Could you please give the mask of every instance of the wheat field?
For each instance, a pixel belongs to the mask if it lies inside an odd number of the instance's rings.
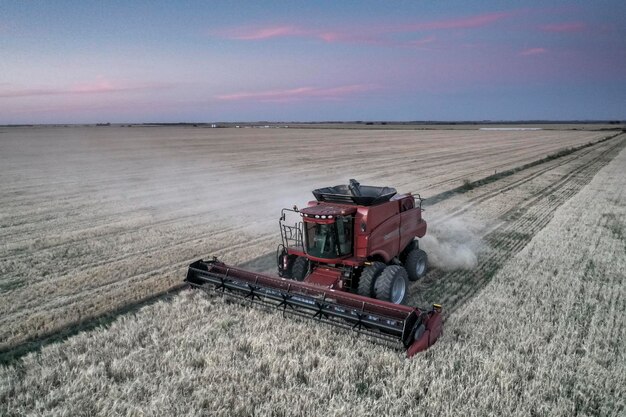
[[[438,203],[442,212],[433,223],[432,233],[443,237],[447,218],[472,219],[486,247],[478,253],[475,268],[484,272],[434,270],[421,285],[430,296],[448,294],[449,311],[444,335],[433,348],[409,361],[396,352],[341,331],[244,306],[189,289],[127,315],[123,315],[109,325],[43,348],[0,370],[0,415],[258,415],[423,415],[454,416],[517,415],[521,416],[624,415],[626,404],[626,371],[624,281],[626,274],[626,194],[622,183],[626,175],[625,141],[623,136],[538,166]]]
[[[408,131],[245,129],[76,127],[68,128],[0,128],[0,165],[2,170],[0,226],[0,347],[5,365],[0,365],[0,415],[460,415],[619,415],[624,412],[624,272],[626,197],[622,185],[626,167],[626,135],[607,131],[493,131],[459,130]],[[273,273],[279,209],[310,200],[310,189],[343,182],[355,177],[365,184],[385,184],[424,195],[429,232],[421,244],[430,253],[431,271],[411,287],[411,305],[443,304],[447,319],[443,338],[433,348],[409,361],[400,353],[343,332],[189,290],[160,295],[180,285],[189,262],[208,255],[255,270]]]
[[[418,192],[427,197],[503,170],[520,166],[566,148],[575,147],[612,136],[614,132],[568,131],[494,132],[473,130],[457,131],[393,131],[282,129],[213,129],[169,127],[44,127],[36,128],[3,128],[0,132],[0,162],[2,169],[0,224],[0,351],[63,331],[164,292],[179,284],[188,263],[202,256],[217,255],[232,263],[245,263],[272,253],[278,242],[276,222],[281,208],[311,200],[310,190],[356,178],[365,183],[394,185],[398,190]]]

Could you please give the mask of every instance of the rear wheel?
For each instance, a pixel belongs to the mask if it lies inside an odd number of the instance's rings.
[[[374,287],[375,297],[380,300],[390,302],[396,304],[402,304],[407,297],[409,284],[407,271],[402,267],[398,265],[392,265],[385,268],[385,269],[376,281]]]
[[[422,250],[418,249],[414,249],[409,252],[406,258],[405,264],[404,264],[407,271],[409,280],[411,281],[415,281],[422,277],[426,274],[428,261],[426,252]]]
[[[372,262],[370,265],[364,268],[359,279],[359,285],[358,283],[357,293],[362,296],[370,297],[374,297],[374,284],[376,280],[387,266],[381,262]]]
[[[300,256],[294,260],[291,270],[291,274],[293,279],[299,281],[303,281],[308,274],[310,265],[309,261],[306,257]]]

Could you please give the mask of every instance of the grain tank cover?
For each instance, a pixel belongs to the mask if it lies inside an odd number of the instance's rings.
[[[370,186],[360,185],[358,181],[351,179],[349,185],[338,185],[331,187],[327,187],[313,190],[313,194],[318,202],[329,202],[343,204],[353,204],[365,206],[370,206],[375,205],[389,201],[397,192],[394,188],[388,187]]]

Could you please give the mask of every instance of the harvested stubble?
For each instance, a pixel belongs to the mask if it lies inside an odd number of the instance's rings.
[[[357,178],[364,183],[395,185],[399,190],[419,191],[427,196],[458,186],[462,178],[478,178],[527,163],[567,147],[580,145],[609,136],[612,132],[550,131],[529,132],[309,130],[293,129],[236,129],[78,127],[70,128],[3,128],[0,134],[1,195],[0,226],[0,350],[9,349],[25,341],[73,328],[78,324],[148,298],[180,282],[188,262],[209,254],[226,257],[229,262],[241,263],[274,250],[277,242],[276,219],[280,208],[307,201],[313,188]]]
[[[89,414],[168,415],[431,415],[435,416],[536,415],[624,415],[626,391],[625,305],[626,251],[626,191],[622,185],[626,172],[626,150],[622,152],[581,191],[557,210],[551,222],[502,268],[480,294],[448,318],[445,335],[435,347],[411,360],[404,360],[400,354],[309,322],[284,319],[278,314],[245,308],[191,291],[143,309],[135,316],[122,317],[108,328],[82,334],[62,343],[44,348],[40,354],[30,354],[15,366],[0,368],[0,412],[5,415],[68,415]]]

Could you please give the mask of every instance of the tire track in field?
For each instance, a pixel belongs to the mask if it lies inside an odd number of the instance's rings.
[[[457,184],[465,179],[469,179],[474,176],[470,173],[466,173],[459,175],[448,178],[442,181],[437,181],[429,185],[432,186],[437,187],[439,186],[443,186],[447,184]],[[502,169],[506,170],[511,168],[511,164],[507,163],[504,163],[490,167],[497,171],[497,169]],[[534,150],[535,148],[539,148],[539,145],[535,145],[535,146],[524,149],[525,153],[539,155],[541,154]],[[481,157],[496,157],[500,154],[497,152],[493,152],[485,151],[481,155]],[[476,155],[470,155],[469,157],[461,160],[462,161],[476,160]],[[578,146],[592,145],[596,143],[597,141],[592,141],[587,144]],[[599,142],[604,139],[599,139]]]
[[[556,160],[541,165],[546,165],[530,175],[525,176],[508,183],[505,187],[496,189],[473,197],[467,200],[465,204],[456,208],[443,217],[438,218],[436,222],[442,222],[466,212],[475,206],[485,202],[495,197],[504,192],[509,191],[530,182],[546,173],[583,157],[592,152],[597,152],[597,149],[583,149],[583,150]],[[428,203],[428,198],[424,200]]]
[[[585,155],[589,158],[581,165],[575,165],[554,182],[535,191],[519,205],[510,209],[500,216],[501,223],[483,236],[483,240],[487,243],[489,249],[479,257],[478,264],[473,270],[465,270],[447,272],[440,270],[432,270],[423,280],[412,285],[412,291],[415,295],[409,300],[410,304],[426,305],[432,302],[442,303],[447,314],[452,314],[459,308],[476,295],[491,279],[504,264],[510,258],[526,246],[536,233],[547,225],[556,210],[590,181],[600,169],[612,160],[626,145],[626,136],[622,135],[603,149],[596,148],[593,156],[591,151]],[[485,199],[496,198],[501,193],[497,192],[488,193]],[[557,167],[567,167],[567,164],[559,164]],[[518,185],[527,183],[527,181],[519,181]]]
[[[601,146],[610,146],[602,143],[613,139],[621,134],[617,133],[606,137],[595,142],[591,142],[572,149],[571,153],[566,154],[552,159],[548,156],[542,160],[535,161],[520,167],[509,170],[504,172],[504,176],[491,179],[488,177],[478,181],[476,188],[482,188],[483,186],[496,181],[502,181],[506,184],[503,188],[498,188],[490,192],[485,192],[469,199],[465,207],[456,208],[454,214],[446,217],[446,218],[463,213],[468,208],[473,205],[473,202],[479,203],[483,202],[500,193],[509,191],[534,179],[545,173],[584,157],[591,152],[596,152]],[[461,192],[465,192],[462,186],[456,189],[445,191],[425,199],[425,208],[448,199],[452,196]],[[519,172],[523,172],[528,174],[511,182],[510,178]]]

